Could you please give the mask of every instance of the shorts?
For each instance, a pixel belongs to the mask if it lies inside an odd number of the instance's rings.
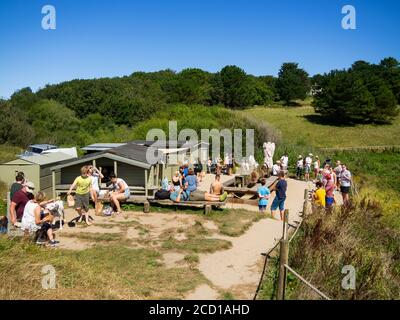
[[[334,203],[334,197],[326,197],[326,206],[332,206]]]
[[[90,197],[89,193],[87,193],[82,195],[78,194],[75,195],[75,209],[82,209],[86,212],[90,211],[89,210],[89,203]]]
[[[271,210],[274,211],[278,209],[278,206],[280,211],[284,211],[285,209],[285,202],[286,198],[281,199],[277,197],[275,197],[273,201],[271,206]]]
[[[267,209],[267,205],[259,205],[258,208],[259,206],[259,211],[265,211]]]
[[[310,165],[306,165],[305,168],[305,173],[310,173],[311,171],[311,166]]]
[[[126,199],[130,198],[130,192],[129,188],[126,188],[124,192],[125,197]]]
[[[196,190],[192,192],[191,192],[189,196],[190,201],[205,201],[205,193],[207,192],[203,191],[200,191]]]
[[[341,193],[348,194],[350,193],[350,186],[341,186],[340,189]]]

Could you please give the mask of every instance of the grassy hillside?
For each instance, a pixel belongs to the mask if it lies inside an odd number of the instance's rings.
[[[399,145],[398,135],[400,131],[400,117],[397,117],[391,125],[367,125],[345,126],[337,126],[325,123],[322,117],[315,113],[313,108],[309,105],[305,105],[300,107],[274,107],[270,108],[260,107],[247,110],[243,112],[260,120],[265,121],[281,131],[284,142],[292,145],[309,146],[325,148],[342,147],[374,146]]]

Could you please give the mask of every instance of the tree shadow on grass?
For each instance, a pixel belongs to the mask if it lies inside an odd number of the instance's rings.
[[[362,124],[361,123],[351,122],[343,122],[343,119],[340,119],[332,117],[327,117],[322,115],[314,114],[311,114],[307,115],[303,115],[298,117],[304,118],[308,121],[315,124],[323,125],[327,125],[339,127],[354,127],[358,124]]]

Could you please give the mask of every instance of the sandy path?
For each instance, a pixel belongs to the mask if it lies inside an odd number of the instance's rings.
[[[264,219],[254,224],[244,235],[237,237],[227,237],[232,243],[232,248],[224,251],[219,251],[212,254],[200,254],[199,269],[211,282],[216,287],[222,291],[230,291],[236,299],[251,299],[257,287],[262,266],[263,258],[260,253],[265,252],[274,246],[281,236],[283,227],[282,222],[272,219]],[[299,215],[303,208],[305,182],[288,179],[288,194],[286,205],[290,212],[289,221],[292,224],[300,220]],[[207,299],[214,299],[215,295],[212,290],[197,290],[195,294],[191,294],[186,298]],[[272,201],[273,200],[269,200],[269,207]]]

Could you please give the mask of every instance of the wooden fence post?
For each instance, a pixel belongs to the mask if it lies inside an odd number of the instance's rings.
[[[285,239],[287,239],[288,234],[289,220],[289,211],[287,208],[284,212],[283,230],[282,238]]]
[[[7,192],[7,207],[6,211],[7,223],[7,235],[10,235],[11,225],[12,225],[11,221],[10,208],[11,203],[10,196],[10,192]]]
[[[280,242],[280,248],[279,269],[278,285],[277,292],[277,300],[284,300],[285,293],[286,279],[286,270],[285,265],[289,264],[288,263],[289,251],[289,244],[288,240],[284,239],[283,238]]]
[[[302,211],[303,215],[303,219],[304,217],[305,216],[307,212],[308,200],[309,200],[308,196],[309,190],[307,189],[305,189],[304,194],[303,213]]]

